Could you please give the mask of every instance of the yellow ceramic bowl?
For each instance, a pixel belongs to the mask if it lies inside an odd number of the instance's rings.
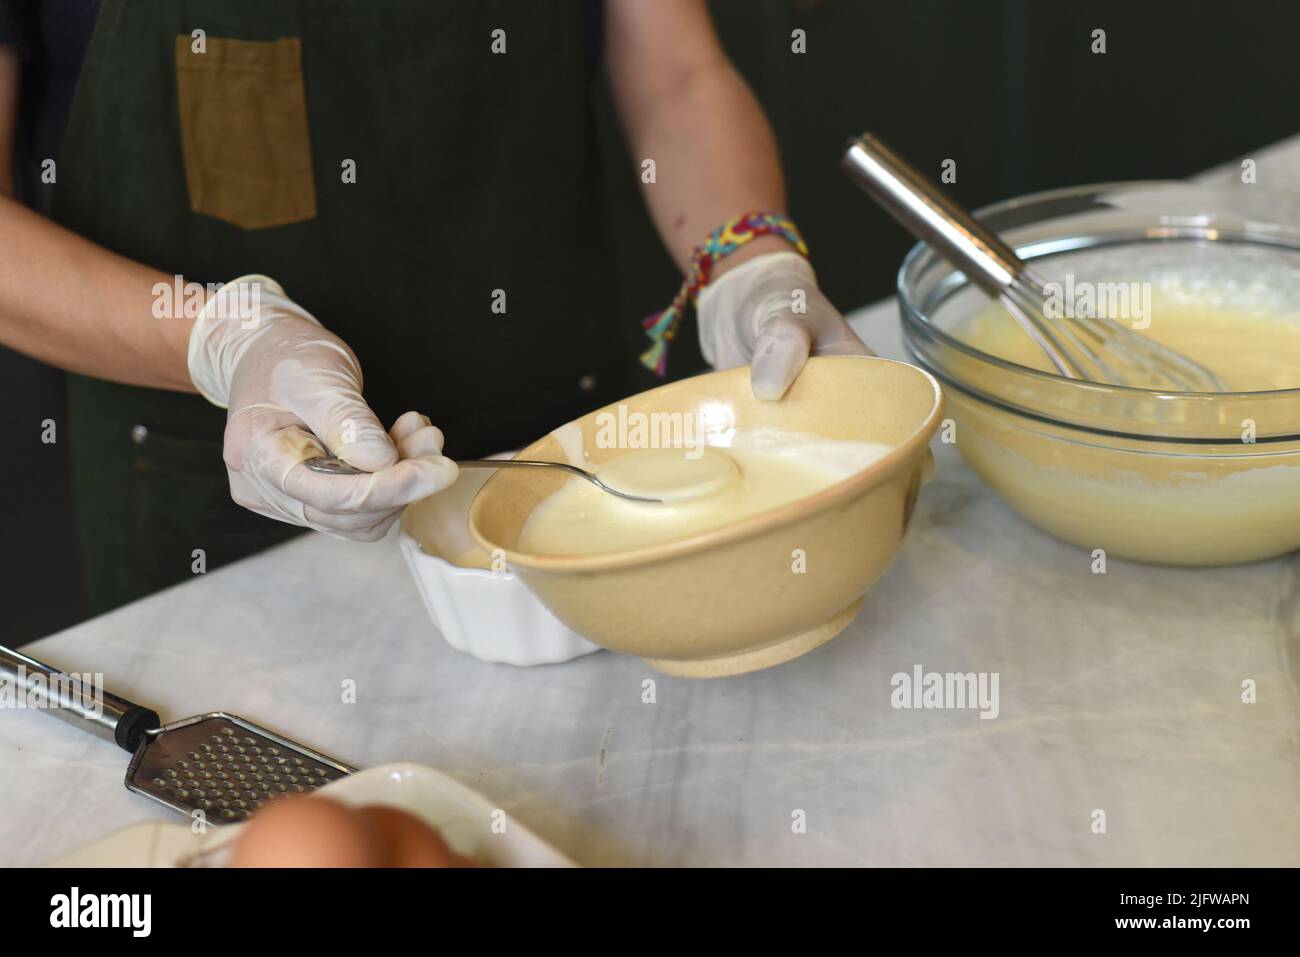
[[[730,429],[774,429],[842,440],[884,443],[895,448],[889,455],[843,481],[788,504],[684,540],[624,552],[581,557],[532,554],[516,549],[520,533],[532,509],[569,479],[561,474],[540,475],[530,470],[501,470],[484,486],[470,509],[470,532],[489,553],[500,548],[511,569],[562,622],[587,639],[612,650],[642,656],[659,671],[682,676],[711,677],[749,672],[788,661],[835,637],[855,616],[869,587],[884,572],[900,546],[922,482],[932,466],[927,442],[939,426],[943,398],[936,379],[914,366],[883,358],[829,357],[811,359],[787,396],[778,403],[753,398],[747,368],[725,370],[669,384],[584,416],[522,450],[520,458],[566,461],[591,468],[625,453],[625,449],[600,447],[600,424],[620,414],[670,422],[675,412],[703,425],[704,432],[720,437]]]

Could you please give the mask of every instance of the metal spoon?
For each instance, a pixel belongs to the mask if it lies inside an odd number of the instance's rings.
[[[662,504],[662,499],[639,496],[624,492],[607,485],[592,473],[578,467],[564,463],[535,460],[505,459],[469,459],[455,462],[461,468],[535,468],[560,470],[588,481],[607,493],[631,501]],[[305,465],[314,472],[333,475],[355,475],[368,474],[333,456],[319,456],[303,461]]]

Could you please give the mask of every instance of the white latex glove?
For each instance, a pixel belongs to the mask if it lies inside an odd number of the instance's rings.
[[[348,346],[287,297],[277,283],[265,276],[244,276],[223,287],[207,303],[189,336],[188,369],[195,386],[211,402],[229,410],[223,446],[233,500],[261,515],[347,538],[372,541],[383,537],[405,506],[454,483],[458,473],[455,463],[442,456],[443,434],[423,416],[409,411],[387,433],[362,398],[362,376],[358,361]],[[305,459],[331,453],[370,474],[345,476],[318,474],[302,464]]]
[[[792,251],[768,253],[741,264],[710,283],[698,295],[696,307],[703,357],[717,369],[751,363],[751,387],[756,398],[775,400],[782,397],[798,375],[809,355],[874,355],[856,335],[839,312],[819,290],[812,267],[804,257]]]

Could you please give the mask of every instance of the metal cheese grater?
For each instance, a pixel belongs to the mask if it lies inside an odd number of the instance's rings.
[[[125,777],[126,787],[191,817],[201,812],[209,824],[240,823],[265,804],[283,796],[306,793],[356,770],[237,716],[217,711],[162,725],[157,713],[99,688],[86,687],[82,676],[70,675],[0,645],[0,679],[10,679],[16,690],[43,710],[117,744],[132,755]]]

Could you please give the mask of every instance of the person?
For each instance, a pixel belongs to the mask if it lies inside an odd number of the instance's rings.
[[[822,294],[786,205],[776,143],[759,105],[722,50],[704,0],[552,0],[548,3],[322,0],[311,5],[250,0],[46,0],[0,0],[12,47],[34,63],[33,50],[65,47],[82,24],[93,23],[59,142],[17,170],[26,205],[0,196],[0,343],[67,371],[74,481],[89,607],[99,612],[188,576],[200,549],[209,569],[279,541],[291,530],[256,515],[364,541],[382,538],[407,504],[447,487],[458,471],[445,452],[468,456],[515,447],[579,414],[627,395],[637,359],[664,373],[668,346],[693,299],[704,357],[718,368],[749,363],[756,395],[779,400],[809,354],[869,352]],[[631,355],[615,322],[610,236],[594,149],[591,92],[602,65],[658,233],[687,279],[672,306],[649,323],[646,356]],[[6,146],[21,70],[0,70],[0,146]],[[318,475],[302,462],[328,451],[365,472],[362,476]]]

